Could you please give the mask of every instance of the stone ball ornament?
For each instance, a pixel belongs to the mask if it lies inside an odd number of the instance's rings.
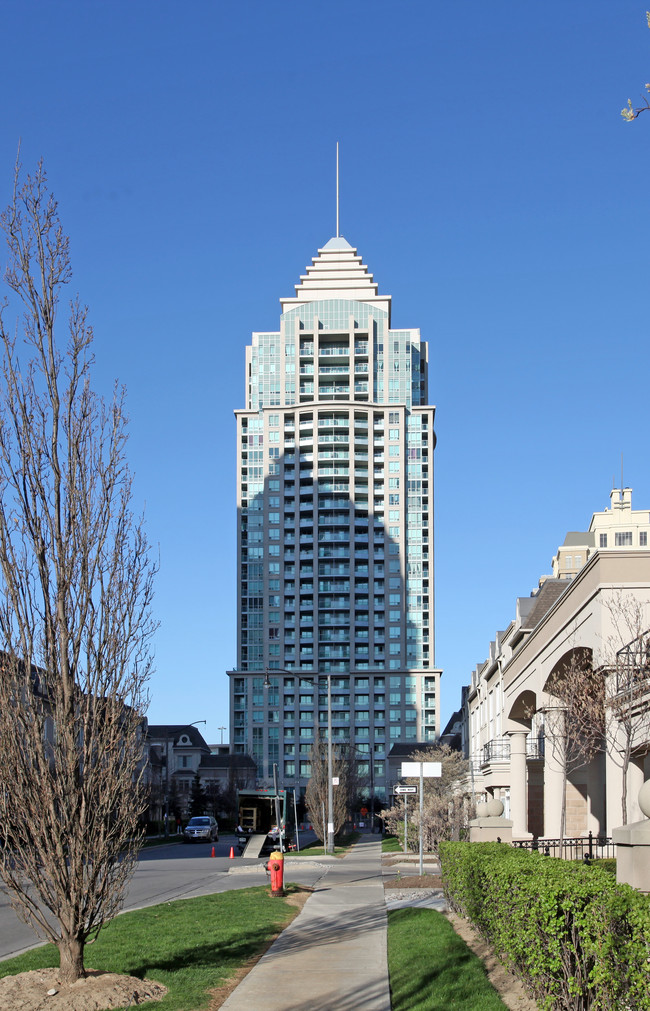
[[[638,802],[641,809],[646,818],[650,818],[650,780],[647,780],[640,789],[638,797]]]

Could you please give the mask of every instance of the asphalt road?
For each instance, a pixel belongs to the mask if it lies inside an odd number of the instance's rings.
[[[213,843],[178,844],[174,842],[142,851],[126,897],[124,911],[190,897],[268,883],[264,867],[269,857],[259,860],[245,860],[237,855],[231,860],[229,856],[231,844],[237,854],[234,836],[222,836],[219,842],[214,844],[215,856],[211,856]],[[22,922],[12,910],[7,893],[0,888],[0,960],[6,959],[40,943],[32,929]],[[322,863],[319,856],[294,860],[286,870],[285,879],[312,886],[326,871],[328,863]]]

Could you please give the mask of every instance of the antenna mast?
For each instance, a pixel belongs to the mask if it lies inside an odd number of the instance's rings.
[[[336,147],[336,237],[339,238],[339,144],[337,140]]]

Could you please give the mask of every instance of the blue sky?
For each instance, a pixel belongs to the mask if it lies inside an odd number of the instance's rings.
[[[244,406],[244,350],[252,331],[278,328],[279,296],[289,296],[309,260],[335,231],[334,149],[341,144],[341,232],[360,251],[383,292],[392,294],[394,327],[418,326],[430,344],[430,399],[437,405],[436,498],[436,661],[442,668],[442,722],[458,704],[460,687],[514,614],[515,597],[530,593],[568,529],[586,529],[593,511],[606,507],[613,476],[619,484],[621,452],[635,508],[650,508],[647,402],[650,115],[627,125],[618,114],[629,97],[636,101],[650,75],[650,38],[643,4],[624,0],[550,0],[543,5],[508,2],[269,2],[88,2],[0,0],[2,111],[0,137],[0,205],[8,202],[19,137],[26,170],[43,156],[71,244],[75,289],[88,304],[96,336],[96,386],[108,393],[115,376],[127,385],[131,420],[130,460],[136,475],[136,505],[145,503],[150,539],[161,551],[155,610],[160,621],[150,715],[152,722],[207,721],[206,738],[217,742],[228,719],[226,670],[235,663],[235,408]]]

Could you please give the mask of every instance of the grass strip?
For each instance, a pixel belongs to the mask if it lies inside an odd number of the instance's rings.
[[[360,832],[350,832],[337,838],[334,849],[333,855],[339,857],[345,856],[360,837]],[[294,857],[303,855],[307,856],[324,855],[324,849],[323,842],[317,839],[301,845],[300,851],[291,851],[290,856]]]
[[[490,982],[482,963],[455,932],[448,920],[436,910],[423,908],[404,908],[388,911],[388,958],[392,1011],[447,1011],[452,1008],[456,1011],[501,1011],[506,1007]]]
[[[145,849],[168,845],[176,845],[182,843],[182,837],[174,835],[167,837],[162,836],[158,837],[150,837],[145,839],[142,844],[142,849]]]
[[[271,898],[267,887],[259,886],[190,899],[171,902],[120,915],[103,929],[96,942],[86,948],[85,967],[156,980],[170,989],[164,1000],[151,1006],[162,1011],[198,1011],[207,1007],[211,999],[209,992],[231,978],[251,957],[263,952],[270,940],[294,918],[298,910],[281,898]],[[44,945],[15,958],[0,963],[0,977],[29,970],[59,965],[58,949],[52,945]],[[287,891],[298,890],[296,886],[288,886]]]
[[[386,853],[403,852],[403,844],[396,836],[386,836],[382,841],[382,852]]]

